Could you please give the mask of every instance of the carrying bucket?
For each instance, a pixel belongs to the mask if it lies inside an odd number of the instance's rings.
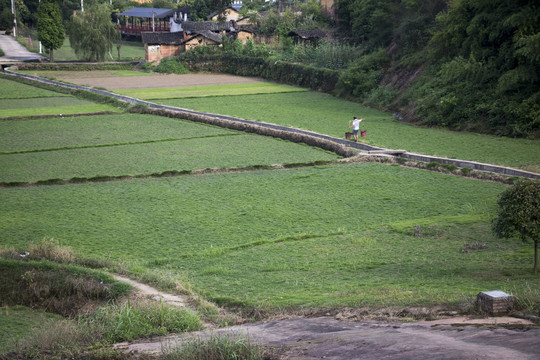
[[[345,134],[345,138],[347,139],[351,139],[352,135],[352,133],[350,132],[346,132]]]
[[[366,137],[366,132],[367,131],[363,130],[361,132],[361,137]]]

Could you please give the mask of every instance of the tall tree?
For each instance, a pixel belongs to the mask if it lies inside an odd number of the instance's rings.
[[[509,238],[518,235],[524,242],[532,240],[534,247],[534,273],[538,274],[538,243],[540,239],[540,182],[529,180],[527,181],[521,181],[503,193],[498,202],[498,216],[493,223],[493,231],[497,236]]]
[[[65,32],[62,21],[60,8],[55,0],[42,0],[38,9],[38,19],[37,23],[38,39],[46,49],[48,49],[50,53],[50,61],[54,63],[54,50],[60,48],[63,44],[65,37]]]
[[[501,135],[518,136],[532,136],[540,130],[540,55],[540,2],[536,0],[458,0],[450,2],[449,10],[438,17],[439,30],[435,32],[430,44],[434,60],[445,64],[441,73],[437,75],[436,91],[428,94],[422,101],[426,109],[418,113],[416,117],[426,119],[429,124],[444,125],[444,123],[456,128],[469,128],[473,125],[481,128],[486,128]]]
[[[104,61],[106,53],[111,51],[115,42],[121,37],[115,25],[111,20],[111,9],[108,4],[96,4],[84,9],[84,12],[76,12],[69,23],[68,28],[70,44],[78,56],[86,60],[93,61]]]

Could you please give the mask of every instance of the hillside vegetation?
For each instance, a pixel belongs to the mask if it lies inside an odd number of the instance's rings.
[[[443,126],[461,130],[467,129],[509,136],[537,136],[540,122],[540,76],[540,4],[533,0],[344,0],[339,0],[340,25],[353,42],[360,44],[365,54],[349,67],[341,79],[342,91],[364,100],[376,98],[375,94],[388,97],[387,105],[403,112],[403,116],[408,120],[434,126]]]
[[[460,0],[340,0],[337,4],[339,21],[333,25],[305,21],[305,13],[295,22],[290,22],[289,28],[311,28],[319,24],[333,35],[333,46],[321,41],[317,48],[307,45],[293,45],[290,39],[280,35],[280,47],[225,42],[223,49],[201,49],[181,55],[181,59],[193,70],[221,71],[246,76],[261,76],[272,80],[325,91],[384,110],[391,110],[397,118],[417,124],[515,137],[538,138],[540,119],[540,5],[534,0]],[[259,33],[269,26],[263,19],[257,23]],[[277,25],[275,31],[281,35],[285,32]],[[289,15],[285,13],[282,22],[287,21]]]

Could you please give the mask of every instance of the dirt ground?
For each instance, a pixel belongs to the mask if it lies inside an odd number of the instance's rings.
[[[461,316],[447,317],[432,321],[421,321],[411,322],[355,320],[345,314],[339,314],[333,317],[329,316],[310,318],[300,317],[247,324],[219,329],[213,329],[187,334],[174,334],[164,337],[122,343],[114,346],[132,354],[151,354],[157,356],[165,349],[177,346],[190,337],[202,338],[226,334],[232,337],[241,336],[248,336],[253,342],[274,347],[276,357],[280,359],[302,359],[306,360],[321,359],[346,360],[355,359],[465,359],[532,359],[540,359],[540,327],[527,320],[511,317],[467,317]],[[125,278],[117,277],[118,280],[126,281],[139,290],[139,294],[179,306],[185,306],[188,300],[182,297],[163,293],[153,288]]]
[[[104,88],[112,91],[117,90],[154,88],[188,87],[193,86],[221,85],[242,84],[263,82],[262,79],[221,74],[200,73],[176,75],[177,74],[164,74],[133,76],[120,76],[110,72],[104,71],[86,72],[64,72],[45,74],[45,76],[52,76],[59,80],[75,84],[84,86]]]

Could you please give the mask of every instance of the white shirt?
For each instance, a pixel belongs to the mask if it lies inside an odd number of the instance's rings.
[[[355,130],[359,130],[360,124],[360,122],[363,120],[361,119],[354,119],[352,123],[354,131]]]

